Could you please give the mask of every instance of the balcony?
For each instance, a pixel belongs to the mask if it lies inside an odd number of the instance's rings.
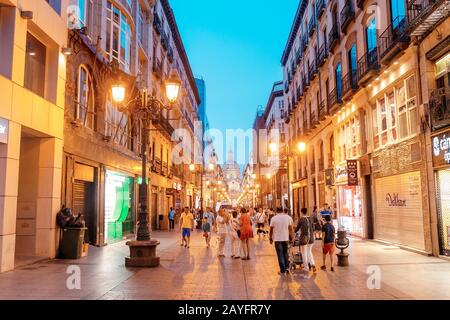
[[[324,121],[327,115],[327,109],[326,102],[324,99],[319,105],[319,121]]]
[[[310,119],[311,129],[315,129],[319,124],[319,119],[318,119],[316,111],[311,111],[310,115]]]
[[[300,62],[302,57],[302,51],[299,49],[296,53],[295,59],[297,66]]]
[[[163,176],[167,176],[169,175],[168,164],[167,162],[163,162],[162,165],[161,175]]]
[[[310,87],[310,83],[309,74],[304,74],[302,78],[302,82],[304,86],[305,91],[306,93],[306,90]]]
[[[431,32],[441,21],[450,15],[450,0],[408,0],[407,5],[408,19],[409,23],[408,27],[408,31],[411,36],[424,36]]]
[[[350,98],[356,91],[358,87],[357,80],[357,70],[351,70],[343,77],[342,82],[342,89],[343,99],[346,100]]]
[[[317,66],[315,62],[316,61],[312,61],[311,66],[310,64],[308,72],[309,78],[311,81],[314,80],[314,79],[318,72]]]
[[[162,170],[162,162],[160,158],[156,157],[154,157],[154,158],[151,162],[151,171],[155,173],[160,174]]]
[[[301,86],[299,85],[298,84],[296,91],[297,102],[299,102],[301,98],[302,94]],[[296,105],[295,108],[297,105],[296,103]]]
[[[378,61],[378,52],[376,47],[369,52],[366,52],[358,61],[358,67],[357,65],[358,75],[358,85],[365,85],[373,77],[378,74],[380,68]]]
[[[289,92],[289,83],[287,82],[285,82],[284,87],[284,92],[287,93]]]
[[[163,49],[167,51],[168,49],[169,43],[167,35],[163,32],[161,35],[161,44],[163,48]]]
[[[308,30],[309,36],[312,36],[314,32],[316,29],[316,20],[314,16],[310,19],[310,20],[308,24]]]
[[[174,52],[172,48],[172,47],[169,46],[168,51],[168,59],[170,63],[173,63],[174,59]]]
[[[341,28],[341,32],[345,33],[346,28],[355,17],[355,11],[353,5],[353,0],[346,0],[345,4],[340,14]]]
[[[430,92],[429,104],[431,125],[433,131],[441,129],[450,126],[450,88],[440,88]]]
[[[303,135],[308,135],[310,133],[311,129],[311,128],[309,124],[305,118],[303,121],[302,131]]]
[[[154,59],[153,66],[153,72],[155,76],[161,79],[162,79],[163,75],[163,67],[162,62],[158,59]]]
[[[174,129],[168,120],[164,117],[162,113],[158,113],[160,114],[153,119],[153,123],[161,132],[166,134],[170,138],[175,130]]]
[[[317,18],[318,16],[319,20],[322,15],[324,11],[325,13],[326,7],[326,0],[318,0],[317,4],[316,2],[317,12]]]
[[[337,24],[334,24],[331,29],[328,35],[328,40],[329,48],[328,46],[329,51],[332,51],[339,40],[339,35],[338,28]]]
[[[363,9],[364,8],[365,0],[357,0],[356,3],[357,1],[357,6],[361,9]]]
[[[410,39],[406,32],[408,23],[405,16],[400,16],[395,19],[379,37],[378,41],[379,45],[378,49],[379,51],[379,58],[381,63],[386,64],[390,61],[398,54],[407,48]]]
[[[310,165],[311,173],[311,174],[315,174],[316,168],[315,167],[315,163],[313,160]]]
[[[328,56],[327,43],[325,42],[319,47],[318,54],[318,66],[320,67],[324,65],[327,60]]]
[[[154,16],[153,25],[157,34],[160,35],[161,35],[163,31],[161,19],[157,13],[155,12]]]
[[[342,103],[342,98],[339,96],[337,91],[335,87],[329,94],[327,100],[328,98],[328,106],[329,114],[334,114],[339,108],[339,107]]]
[[[308,47],[309,40],[307,35],[303,35],[302,40],[302,50],[305,51]]]
[[[318,160],[318,164],[319,172],[324,171],[324,160],[323,158],[319,158]]]

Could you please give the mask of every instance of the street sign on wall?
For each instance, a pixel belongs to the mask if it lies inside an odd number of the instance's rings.
[[[358,164],[357,160],[347,160],[347,168],[348,182],[348,186],[358,186]]]
[[[9,121],[5,119],[1,118],[0,119],[0,143],[5,144],[9,143],[8,142],[8,137]]]

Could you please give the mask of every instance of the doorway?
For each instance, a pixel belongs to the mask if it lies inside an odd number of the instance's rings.
[[[158,205],[158,194],[156,193],[152,193],[151,196],[151,222],[152,230],[157,230],[157,225],[158,209],[157,211]]]

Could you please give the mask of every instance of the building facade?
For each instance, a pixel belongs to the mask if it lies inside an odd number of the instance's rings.
[[[339,225],[354,235],[366,238],[372,238],[429,253],[433,253],[433,214],[430,209],[430,188],[426,152],[429,141],[425,133],[425,116],[429,110],[422,95],[423,72],[419,67],[421,49],[414,34],[415,18],[412,8],[420,8],[402,0],[374,1],[319,1],[300,1],[293,26],[282,58],[285,102],[288,109],[289,141],[293,146],[300,141],[306,143],[306,151],[295,155],[291,163],[292,188],[299,190],[293,201],[294,208],[330,207],[335,211]],[[430,1],[438,7],[448,1]],[[427,7],[424,1],[415,1],[423,7]],[[439,22],[446,24],[440,17]]]
[[[69,33],[69,42],[72,52],[68,59],[66,94],[66,107],[64,127],[63,203],[75,212],[84,214],[88,230],[85,240],[94,245],[105,245],[134,235],[138,208],[139,184],[148,184],[149,221],[152,229],[168,230],[168,213],[170,207],[179,209],[194,202],[195,178],[185,168],[191,163],[194,149],[190,146],[184,154],[174,154],[174,149],[182,137],[186,145],[193,146],[194,130],[192,124],[196,116],[199,97],[173,13],[167,1],[76,0],[74,4],[79,10],[76,25]],[[165,93],[165,81],[172,70],[176,70],[182,82],[180,97],[175,105],[157,115],[153,115],[149,141],[141,141],[142,122],[133,113],[133,101],[144,90],[169,106]],[[126,97],[124,104],[115,103],[111,96],[111,87],[118,82],[125,83]],[[141,181],[141,143],[148,144],[148,181]],[[175,134],[180,127],[186,130]],[[180,164],[180,158],[189,160]]]
[[[64,111],[64,93],[66,78],[66,57],[63,53],[67,42],[66,14],[67,1],[47,1],[41,0],[27,1],[7,0],[0,3],[0,88],[0,168],[0,272],[10,271],[23,263],[29,263],[39,259],[55,257],[58,238],[56,223],[56,214],[60,210]]]

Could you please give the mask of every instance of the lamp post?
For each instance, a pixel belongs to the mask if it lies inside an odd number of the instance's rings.
[[[165,84],[166,96],[169,102],[168,106],[161,101],[144,90],[136,97],[128,102],[126,107],[131,109],[132,114],[141,121],[142,128],[141,133],[142,182],[139,188],[139,200],[138,227],[136,240],[127,242],[130,249],[130,257],[126,257],[125,264],[128,267],[155,267],[159,266],[160,259],[156,255],[156,248],[159,242],[151,239],[148,220],[148,197],[147,174],[147,151],[150,127],[155,114],[159,116],[162,110],[170,110],[177,100],[181,83],[176,72],[172,71]],[[112,86],[111,91],[113,100],[119,104],[124,102],[126,90],[124,84],[118,83]]]
[[[294,154],[290,149],[290,145],[286,143],[286,168],[287,172],[288,188],[288,205],[290,210],[291,208],[291,199],[290,180],[290,166],[289,162],[290,158],[294,156]],[[302,141],[299,141],[297,145],[297,151],[301,154],[303,154],[306,150],[306,143]],[[272,153],[275,153],[279,148],[278,144],[274,143],[269,143],[269,148]],[[291,212],[292,216],[293,212]]]

